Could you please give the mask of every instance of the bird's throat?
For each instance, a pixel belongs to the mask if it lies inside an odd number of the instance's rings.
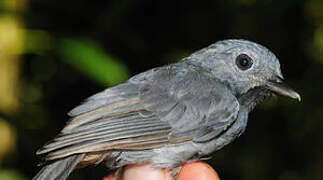
[[[248,111],[249,112],[253,110],[256,105],[264,100],[268,97],[272,95],[272,93],[268,90],[264,88],[260,87],[256,87],[239,96],[238,99],[239,102],[242,107],[247,109]]]

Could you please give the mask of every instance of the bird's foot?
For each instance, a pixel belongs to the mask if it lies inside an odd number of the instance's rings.
[[[182,167],[181,166],[177,166],[179,167],[172,168],[170,171],[171,178],[172,176],[174,180],[177,180],[178,179],[178,175],[181,170]]]
[[[122,176],[124,172],[124,167],[120,167],[122,168],[118,168],[114,173],[114,175],[113,180],[121,180],[122,178]]]

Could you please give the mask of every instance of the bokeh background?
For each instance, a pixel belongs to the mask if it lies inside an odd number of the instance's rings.
[[[67,112],[87,97],[106,88],[122,82],[134,74],[159,66],[175,62],[195,51],[217,41],[230,38],[247,39],[260,43],[268,47],[279,57],[283,71],[288,83],[302,95],[301,103],[289,99],[273,97],[259,106],[251,113],[247,130],[238,140],[214,154],[212,159],[208,161],[218,172],[223,180],[298,180],[323,180],[323,94],[323,0],[317,0],[228,0],[188,1],[108,0],[103,1],[83,0],[0,0],[0,180],[21,180],[30,179],[40,168],[36,166],[40,159],[35,156],[35,151],[58,133],[68,119]],[[99,179],[108,172],[102,165],[95,167],[89,167],[75,172],[70,179]]]

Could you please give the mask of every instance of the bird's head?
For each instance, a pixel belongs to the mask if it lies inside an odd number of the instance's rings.
[[[233,92],[236,96],[240,96],[256,88],[260,88],[268,92],[300,100],[300,95],[295,91],[283,83],[283,76],[280,69],[280,63],[276,56],[269,50],[263,46],[256,43],[244,40],[223,40],[215,43],[195,53],[187,59],[189,62],[197,64],[208,70],[217,78],[226,84]]]

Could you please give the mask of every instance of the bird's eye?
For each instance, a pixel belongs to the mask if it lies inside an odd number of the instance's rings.
[[[242,54],[238,55],[236,59],[236,63],[239,68],[239,69],[243,70],[247,70],[248,69],[252,66],[253,62],[251,58],[247,55],[245,54]]]

